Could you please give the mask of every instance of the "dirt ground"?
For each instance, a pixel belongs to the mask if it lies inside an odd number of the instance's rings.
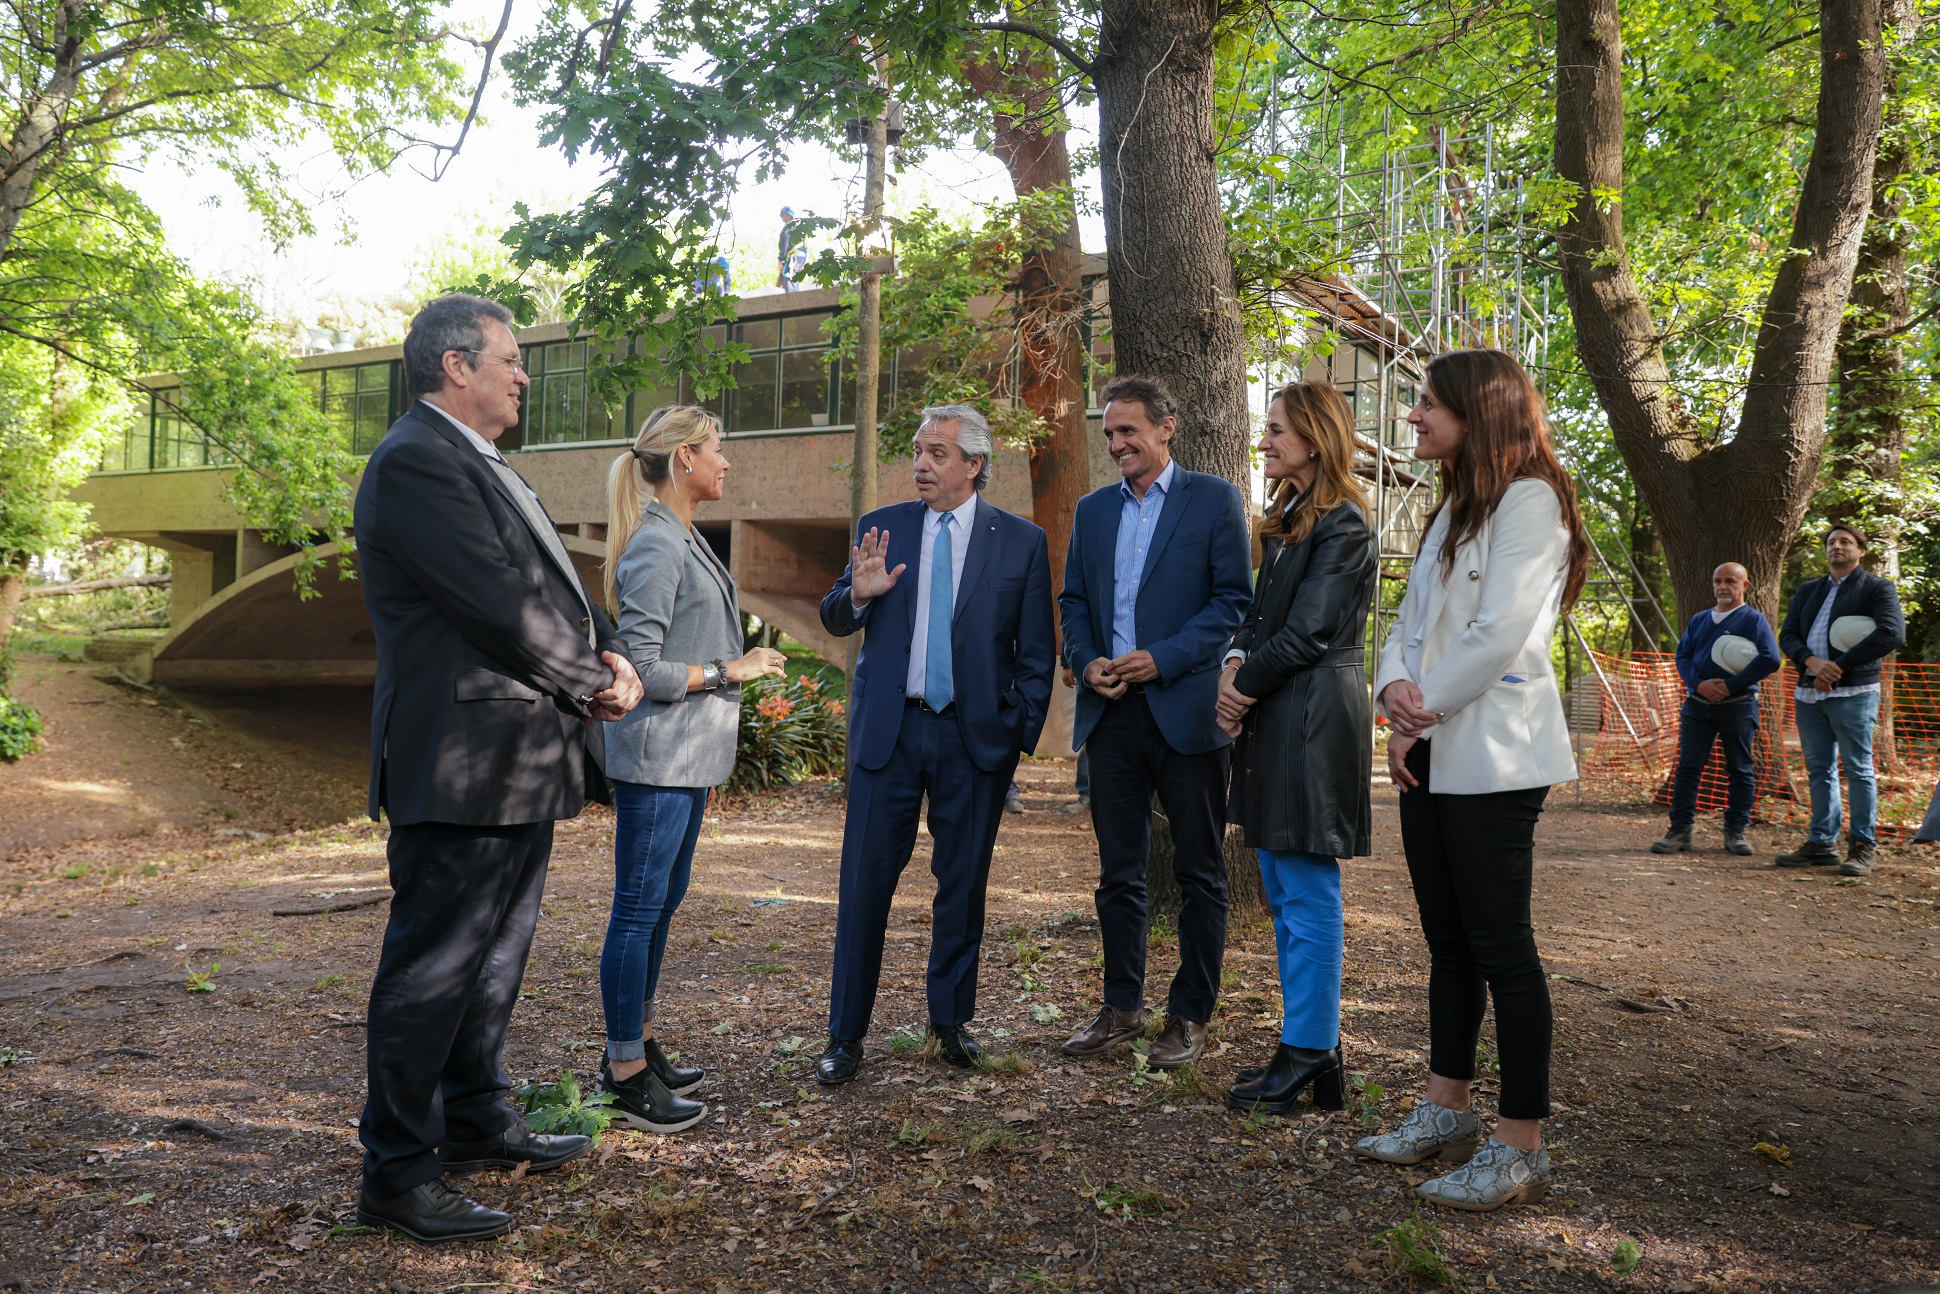
[[[707,1121],[674,1139],[610,1131],[594,1157],[546,1178],[472,1178],[478,1197],[514,1211],[520,1229],[489,1245],[433,1251],[353,1227],[364,998],[384,920],[383,829],[353,820],[362,798],[343,731],[232,733],[249,715],[181,707],[30,657],[25,691],[50,721],[50,749],[0,774],[0,1290],[50,1290],[967,1291],[1400,1290],[1433,1284],[1429,1266],[1465,1290],[1846,1291],[1940,1284],[1940,852],[1893,851],[1869,881],[1773,872],[1766,857],[1647,855],[1659,818],[1579,807],[1559,790],[1539,832],[1538,922],[1557,1007],[1555,1189],[1544,1206],[1477,1218],[1415,1208],[1408,1187],[1425,1175],[1343,1154],[1362,1122],[1392,1124],[1419,1090],[1426,1041],[1425,968],[1388,788],[1378,786],[1376,856],[1349,864],[1344,1041],[1350,1069],[1369,1083],[1360,1111],[1246,1121],[1219,1104],[1235,1070],[1266,1057],[1280,1018],[1269,930],[1261,920],[1235,923],[1212,1056],[1172,1082],[1138,1071],[1129,1052],[1082,1064],[1055,1047],[1097,1004],[1093,836],[1071,801],[1069,763],[1027,763],[1024,814],[1006,820],[993,870],[978,1035],[1005,1066],[973,1076],[918,1056],[929,880],[918,856],[895,907],[882,1002],[860,1080],[820,1090],[809,1072],[824,1034],[842,803],[826,782],[714,811],[675,932],[658,1015],[666,1044],[709,1069]],[[549,892],[507,1057],[518,1078],[594,1072],[601,1038],[596,965],[610,890],[611,815],[598,810],[560,828]],[[1158,939],[1149,996],[1159,1002],[1176,957]]]

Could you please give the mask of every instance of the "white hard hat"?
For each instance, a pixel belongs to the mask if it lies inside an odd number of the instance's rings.
[[[1829,629],[1829,643],[1833,650],[1842,653],[1849,651],[1876,631],[1877,623],[1873,618],[1865,616],[1843,616],[1833,621]]]
[[[1729,674],[1735,675],[1740,673],[1758,658],[1759,653],[1757,645],[1751,640],[1743,636],[1727,634],[1715,639],[1711,654],[1712,662]]]

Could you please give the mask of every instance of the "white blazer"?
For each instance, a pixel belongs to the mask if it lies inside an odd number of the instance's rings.
[[[1439,557],[1416,561],[1395,623],[1384,644],[1375,690],[1376,700],[1391,682],[1410,678],[1422,691],[1425,708],[1445,716],[1430,730],[1430,790],[1437,793],[1480,794],[1552,785],[1577,778],[1564,712],[1549,650],[1567,574],[1569,535],[1562,521],[1560,500],[1548,482],[1527,478],[1513,482],[1476,536],[1457,550],[1446,580]],[[1449,520],[1445,509],[1430,532],[1445,540]],[[1411,654],[1418,662],[1418,675],[1409,666]]]

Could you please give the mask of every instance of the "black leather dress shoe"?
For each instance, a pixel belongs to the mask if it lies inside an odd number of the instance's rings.
[[[1231,1109],[1283,1115],[1292,1111],[1302,1090],[1311,1088],[1315,1105],[1322,1110],[1341,1110],[1344,1106],[1344,1078],[1339,1047],[1322,1051],[1281,1044],[1264,1072],[1250,1082],[1242,1082],[1229,1091],[1226,1104]]]
[[[826,1049],[815,1065],[817,1082],[824,1085],[837,1085],[849,1082],[856,1077],[863,1055],[862,1040],[843,1040],[831,1038]]]
[[[425,1244],[486,1240],[504,1234],[513,1227],[510,1215],[474,1202],[440,1177],[400,1195],[378,1196],[365,1191],[360,1194],[356,1216],[360,1225],[391,1229]]]
[[[529,1174],[555,1169],[584,1155],[591,1147],[591,1138],[581,1135],[550,1135],[533,1132],[521,1121],[512,1125],[496,1138],[481,1142],[448,1144],[440,1148],[440,1158],[447,1176],[468,1176],[489,1168],[513,1169],[525,1163]]]
[[[951,1026],[932,1023],[929,1027],[929,1035],[938,1041],[943,1058],[951,1065],[962,1068],[975,1068],[983,1062],[983,1053],[978,1043],[963,1026]]]
[[[701,1084],[706,1076],[704,1069],[678,1067],[668,1058],[655,1039],[647,1039],[644,1045],[645,1057],[649,1068],[665,1087],[676,1096],[684,1095]]]

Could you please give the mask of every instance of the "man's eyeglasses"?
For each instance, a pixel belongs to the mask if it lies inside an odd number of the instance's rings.
[[[505,356],[492,352],[470,348],[454,348],[458,352],[491,358],[505,364],[516,373],[526,372],[526,366],[522,356]]]

